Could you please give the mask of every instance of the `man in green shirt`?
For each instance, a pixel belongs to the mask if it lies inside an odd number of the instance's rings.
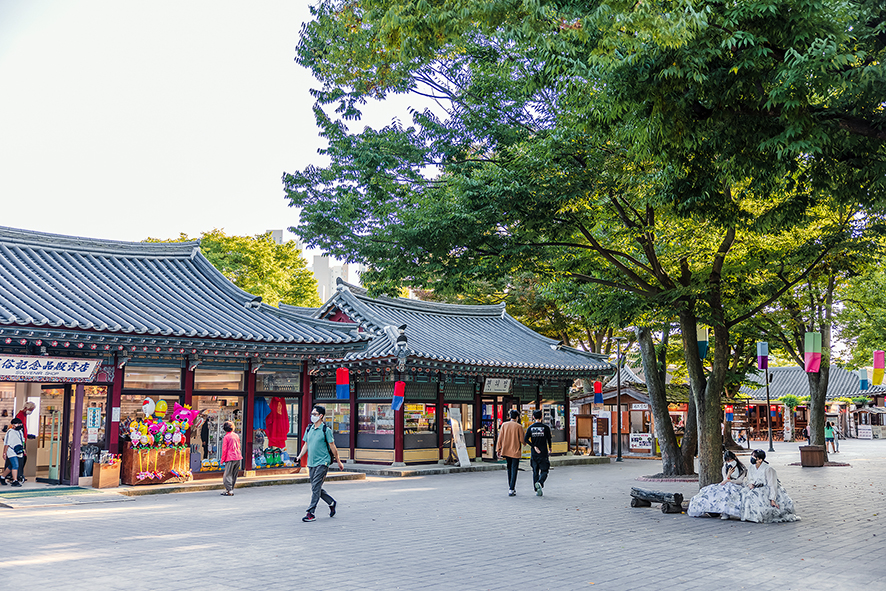
[[[296,459],[298,463],[306,453],[312,491],[311,503],[302,521],[307,522],[316,520],[314,512],[321,497],[329,506],[331,517],[335,516],[337,502],[322,488],[329,466],[333,461],[337,462],[339,469],[344,469],[334,442],[333,433],[324,423],[326,408],[320,405],[314,405],[311,414],[312,425],[306,430],[303,439],[304,444]]]

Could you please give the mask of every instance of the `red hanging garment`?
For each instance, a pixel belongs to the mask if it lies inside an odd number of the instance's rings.
[[[289,420],[284,398],[275,397],[270,400],[270,413],[266,419],[266,430],[269,446],[285,449],[286,445],[286,439],[289,432]]]

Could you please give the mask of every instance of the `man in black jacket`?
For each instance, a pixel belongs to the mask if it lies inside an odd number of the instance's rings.
[[[548,425],[542,422],[542,410],[536,410],[532,413],[535,421],[525,432],[524,443],[531,445],[531,466],[533,474],[533,482],[537,496],[543,496],[543,489],[550,467],[549,454],[552,449],[552,440],[551,431]]]

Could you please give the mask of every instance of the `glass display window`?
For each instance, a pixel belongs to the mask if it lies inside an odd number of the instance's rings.
[[[436,405],[432,404],[416,403],[408,403],[404,405],[404,433],[409,434],[425,434],[436,433],[437,424],[436,415]]]
[[[0,428],[8,425],[17,412],[15,408],[15,384],[11,382],[4,382],[0,384]]]
[[[235,370],[234,371],[228,370],[202,369],[196,368],[195,375],[194,390],[207,391],[244,391],[244,372]]]
[[[565,404],[557,403],[552,400],[546,400],[542,402],[541,409],[543,413],[542,419],[544,423],[548,424],[552,430],[561,430],[565,429]]]
[[[225,434],[223,426],[226,421],[231,421],[234,426],[234,432],[240,436],[242,447],[243,421],[243,406],[246,398],[239,396],[220,396],[194,395],[192,407],[199,413],[195,423],[195,427],[191,429],[190,441],[192,454],[197,453],[201,458],[201,472],[223,470],[224,466],[221,461],[222,445],[222,440]]]
[[[350,431],[350,403],[323,404],[326,410],[325,420],[331,429],[337,434],[348,434]]]
[[[153,390],[178,390],[182,389],[181,380],[182,371],[180,367],[156,367],[130,366],[125,366],[124,389]]]
[[[520,409],[521,413],[520,422],[524,429],[528,428],[534,421],[533,414],[536,409],[535,403],[522,404]]]
[[[108,399],[108,386],[84,386],[84,395],[81,440],[81,447],[89,445],[101,450],[108,450],[106,431],[107,416],[106,411]]]
[[[256,392],[301,392],[301,373],[297,372],[284,372],[258,371],[256,379]]]
[[[127,419],[146,419],[143,406],[145,400],[149,399],[153,401],[156,413],[157,403],[162,400],[166,402],[167,410],[163,416],[164,420],[168,420],[172,413],[175,404],[180,403],[180,396],[177,394],[159,394],[141,395],[123,394],[121,397],[121,408],[120,415],[122,424],[128,423]]]
[[[377,434],[394,434],[394,412],[390,404],[366,403],[360,403],[358,406],[358,432],[362,433]]]
[[[473,404],[443,404],[444,412],[443,430],[446,435],[451,434],[450,414],[453,409],[458,411],[457,417],[461,426],[462,431],[467,434],[473,432],[473,427],[474,421],[473,412],[474,408]]]

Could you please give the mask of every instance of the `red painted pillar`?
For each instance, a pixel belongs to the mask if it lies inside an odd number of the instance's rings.
[[[436,417],[437,435],[437,440],[439,453],[438,458],[440,459],[444,459],[443,441],[444,439],[444,423],[445,419],[444,404],[444,387],[445,387],[442,376],[440,376],[437,386]],[[464,422],[464,417],[462,417],[462,428],[463,430],[467,428]]]
[[[564,422],[564,427],[565,437],[567,444],[567,453],[571,452],[570,435],[570,428],[571,424],[569,387],[568,384],[565,388],[565,394],[564,407],[565,411]]]
[[[303,361],[301,376],[302,401],[300,407],[300,415],[301,429],[299,433],[299,450],[302,445],[301,439],[310,424],[310,415],[313,404],[311,389],[311,378],[308,367],[308,361]],[[301,458],[301,466],[306,466],[307,462],[307,454]]]
[[[243,470],[253,470],[253,418],[255,403],[256,373],[252,371],[251,366],[248,366],[246,372],[246,385],[247,391],[246,402],[243,414],[243,435],[244,441],[242,442],[243,456]]]
[[[118,359],[116,355],[114,357],[114,374],[111,394],[110,415],[111,418],[108,439],[109,449],[110,453],[115,454],[120,453],[119,444],[120,429],[119,428],[119,420],[115,421],[113,419],[115,411],[120,412],[122,397],[122,388],[125,368],[121,368],[117,367]]]
[[[195,371],[190,368],[190,362],[186,360],[187,365],[184,371],[184,400],[183,404],[193,407],[193,396],[195,380]]]
[[[83,424],[83,413],[85,388],[83,383],[77,383],[75,389],[75,400],[74,404],[71,431],[72,448],[71,451],[71,462],[70,485],[76,487],[79,483],[80,454]]]
[[[404,430],[405,408],[405,402],[398,411],[394,411],[394,445],[395,449],[394,460],[395,464],[404,464]]]

